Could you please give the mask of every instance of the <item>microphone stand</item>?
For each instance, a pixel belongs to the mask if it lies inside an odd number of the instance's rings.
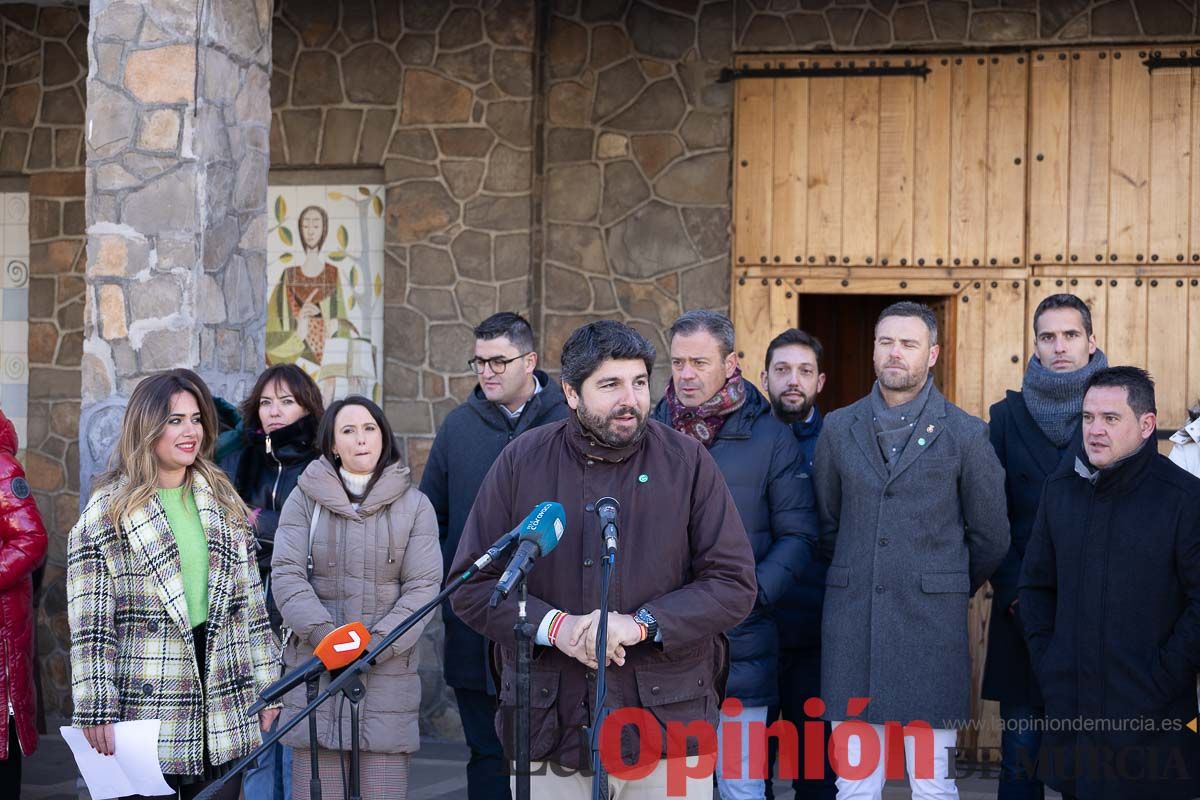
[[[531,682],[530,671],[533,641],[535,632],[527,617],[527,582],[524,576],[519,585],[517,622],[514,627],[517,643],[516,678],[515,768],[517,800],[531,800],[531,763],[530,740],[531,714]]]
[[[606,706],[606,663],[610,580],[616,557],[617,526],[614,519],[604,525],[603,532],[606,544],[606,551],[601,561],[601,575],[600,612],[596,646],[597,676],[595,700],[596,718],[590,733],[590,744],[592,768],[592,800],[607,800],[609,793],[608,776],[604,770],[599,747],[600,732],[608,714]]]
[[[317,724],[315,715],[309,715],[308,722],[310,745],[310,800],[321,800],[322,796],[319,766]],[[306,702],[310,703],[316,698],[319,691],[319,676],[306,681]]]
[[[350,800],[361,800],[360,751],[360,704],[365,695],[365,685],[362,681],[360,672],[355,672],[350,680],[341,690],[345,697],[350,701],[351,713],[351,741],[349,790]]]
[[[346,667],[337,676],[331,675],[331,682],[293,718],[277,724],[275,730],[263,738],[261,746],[237,761],[227,773],[212,782],[196,796],[195,800],[211,800],[225,784],[241,773],[323,703],[335,694],[343,692],[350,701],[352,717],[351,792],[359,788],[358,761],[358,705],[366,691],[360,676],[368,672],[378,655],[393,644],[490,562],[516,538],[506,537],[491,548],[426,604],[414,612],[373,646],[361,657]]]

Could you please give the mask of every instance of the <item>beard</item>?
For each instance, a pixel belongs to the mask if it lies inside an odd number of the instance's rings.
[[[923,386],[928,374],[920,375],[911,370],[906,364],[892,363],[885,363],[884,368],[877,370],[877,378],[881,386],[892,391],[907,391]],[[902,372],[888,371],[885,367],[899,367]]]
[[[643,436],[648,423],[649,413],[640,413],[636,406],[617,406],[606,415],[593,414],[581,400],[576,412],[582,426],[608,447],[623,448],[635,443]],[[613,424],[616,417],[631,414],[637,419],[637,424],[633,430],[627,433],[617,429]]]
[[[797,422],[801,422],[807,419],[814,404],[814,400],[805,393],[799,392],[801,398],[799,401],[779,395],[768,393],[770,403],[774,413],[777,418],[789,425]]]

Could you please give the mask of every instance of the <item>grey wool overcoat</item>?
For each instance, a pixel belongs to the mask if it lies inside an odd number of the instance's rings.
[[[832,561],[827,573],[822,632],[822,693],[828,720],[864,719],[872,723],[926,721],[934,728],[951,727],[970,716],[970,663],[968,639],[968,600],[1005,558],[1010,542],[1003,471],[989,441],[986,424],[948,402],[935,386],[906,446],[890,473],[878,448],[869,397],[828,415],[816,449],[813,470],[821,519],[821,552]],[[847,715],[851,698],[870,698],[864,713]]]

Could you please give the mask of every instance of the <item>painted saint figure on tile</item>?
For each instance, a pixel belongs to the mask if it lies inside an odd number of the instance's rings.
[[[382,346],[382,187],[271,187],[275,220],[272,232],[268,278],[272,288],[267,305],[266,360],[268,364],[295,363],[309,373],[319,385],[326,402],[354,393],[381,400]],[[287,194],[301,210],[297,216],[289,217]]]
[[[268,306],[266,357],[268,364],[296,363],[311,372],[318,371],[322,363],[327,340],[334,338],[347,338],[358,335],[357,327],[347,318],[343,300],[338,267],[322,258],[321,250],[328,233],[328,216],[325,210],[317,206],[308,206],[300,212],[297,225],[304,258],[300,265],[286,268],[271,295]]]

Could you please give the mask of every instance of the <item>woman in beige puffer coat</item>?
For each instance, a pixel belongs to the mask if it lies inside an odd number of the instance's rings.
[[[410,484],[409,469],[402,465],[388,422],[379,407],[365,398],[352,396],[332,404],[323,417],[317,437],[323,456],[308,466],[282,510],[272,562],[275,596],[285,626],[291,629],[283,654],[285,671],[307,661],[323,637],[341,624],[361,620],[376,641],[437,594],[443,572],[435,513],[428,499]],[[366,694],[361,709],[361,783],[364,799],[406,797],[409,755],[419,748],[418,713],[421,693],[415,649],[424,627],[424,620],[398,639],[365,675]],[[350,749],[350,712],[340,698],[332,698],[317,710],[318,754],[323,797],[342,795],[341,749]],[[294,800],[307,800],[310,774],[309,727],[303,722],[284,736],[284,743],[294,748],[292,788]],[[283,720],[291,719],[305,706],[305,689],[299,686],[284,698]],[[310,531],[312,574],[308,575]]]

